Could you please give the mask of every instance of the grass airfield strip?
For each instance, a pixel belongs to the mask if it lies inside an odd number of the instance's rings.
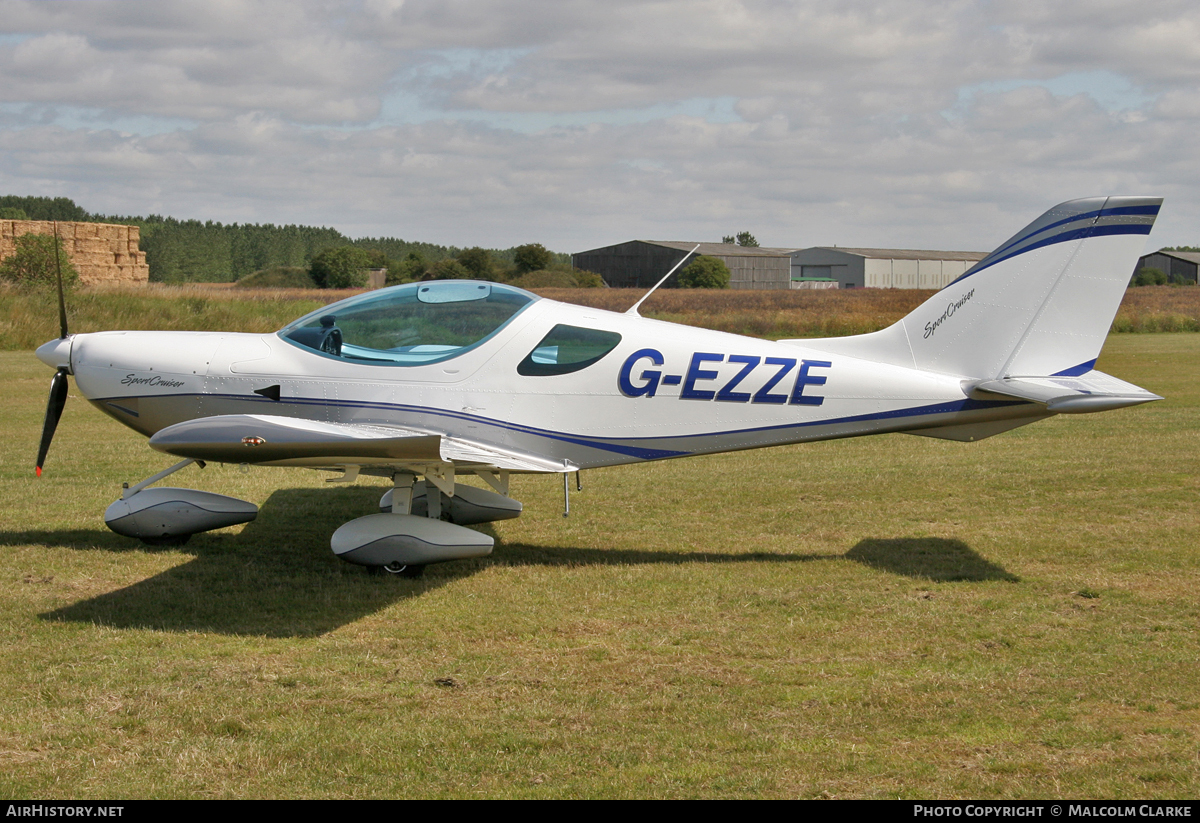
[[[256,523],[195,538],[183,549],[152,549],[108,532],[101,517],[124,481],[137,482],[170,462],[75,395],[70,398],[41,482],[31,470],[51,373],[28,352],[0,352],[3,382],[0,523],[0,793],[9,797],[771,797],[1180,798],[1200,795],[1200,601],[1200,507],[1200,334],[1112,335],[1097,367],[1167,397],[1163,403],[1097,415],[1059,417],[973,445],[892,435],[587,472],[564,521],[559,478],[516,478],[513,494],[527,506],[522,519],[496,524],[497,549],[489,559],[432,566],[420,581],[368,576],[331,555],[328,536],[340,523],[372,511],[385,486],[324,487],[319,473],[282,469],[189,468],[172,482],[250,499],[264,506]]]

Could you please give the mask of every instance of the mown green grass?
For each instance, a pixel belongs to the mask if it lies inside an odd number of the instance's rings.
[[[559,478],[520,478],[513,483],[526,515],[496,526],[497,549],[489,559],[433,566],[421,581],[373,577],[332,557],[327,537],[343,521],[372,511],[383,486],[327,487],[317,473],[279,469],[189,468],[176,481],[262,503],[260,519],[244,527],[195,538],[183,549],[150,549],[106,531],[101,515],[123,480],[136,481],[169,463],[135,435],[72,396],[41,481],[31,471],[51,371],[26,352],[0,354],[6,436],[0,449],[0,716],[0,794],[17,797],[1194,797],[1200,792],[1197,513],[1200,416],[1200,336],[1113,335],[1098,367],[1166,396],[1165,402],[1107,414],[1059,417],[972,445],[893,435],[586,472],[564,520]]]

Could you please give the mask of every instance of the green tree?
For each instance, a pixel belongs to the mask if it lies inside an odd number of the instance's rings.
[[[707,256],[699,256],[681,270],[679,277],[679,286],[686,288],[728,288],[730,280],[730,273],[725,263],[719,258]]]
[[[607,286],[601,275],[593,271],[581,269],[574,269],[573,274],[576,286],[582,288],[602,288]]]
[[[0,197],[0,208],[17,208],[29,216],[24,219],[55,221],[94,221],[98,219],[91,215],[68,198],[29,197],[6,195]]]
[[[20,220],[25,221],[30,219],[27,214],[23,209],[15,207],[0,207],[0,219],[13,220]]]
[[[364,249],[368,256],[370,268],[385,268],[390,264],[385,252],[379,249]]]
[[[323,251],[314,257],[310,266],[310,273],[319,287],[339,289],[365,287],[368,281],[366,270],[372,266],[371,256],[366,250],[352,246],[343,246]]]
[[[1132,280],[1131,285],[1135,286],[1158,285],[1167,285],[1168,279],[1165,273],[1159,269],[1150,267],[1145,267],[1138,270]]]
[[[724,236],[722,240],[723,244],[735,244],[745,247],[758,247],[759,244],[755,237],[748,231],[739,232],[736,236],[728,235]]]
[[[429,269],[424,279],[437,280],[466,279],[471,279],[473,275],[466,267],[453,258],[448,258],[434,263]]]
[[[386,281],[388,285],[417,281],[425,275],[429,268],[428,264],[421,254],[415,251],[410,251],[402,261],[389,261]]]
[[[525,273],[545,269],[553,262],[555,256],[540,243],[534,243],[516,247],[514,251],[514,262],[519,273]]]
[[[57,271],[61,264],[64,288],[72,288],[78,281],[78,273],[62,245],[61,237],[58,241],[56,257],[56,239],[53,235],[25,234],[15,238],[15,252],[0,263],[0,279],[27,288],[56,287]]]
[[[461,252],[457,258],[458,262],[470,272],[472,278],[485,280],[491,279],[493,275],[494,265],[491,254],[488,250],[478,247],[472,247]]]

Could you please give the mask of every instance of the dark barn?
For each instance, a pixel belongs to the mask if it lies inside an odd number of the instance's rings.
[[[695,242],[636,240],[572,254],[573,267],[599,273],[609,286],[649,288],[655,284],[695,246]],[[730,270],[730,288],[789,288],[790,254],[798,249],[750,247],[721,243],[700,243],[696,254],[720,258]],[[677,275],[673,275],[665,286],[677,286]]]
[[[1171,282],[1189,282],[1193,284],[1197,284],[1197,270],[1200,263],[1200,253],[1170,251],[1164,249],[1139,258],[1134,274],[1142,268],[1152,268],[1160,270],[1168,277]]]

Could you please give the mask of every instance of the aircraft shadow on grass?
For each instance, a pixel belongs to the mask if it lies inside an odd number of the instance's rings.
[[[92,551],[187,552],[194,559],[129,586],[39,615],[46,620],[104,625],[119,628],[276,637],[317,637],[399,602],[413,598],[495,564],[553,566],[767,562],[788,563],[848,559],[891,573],[931,580],[1018,580],[1014,576],[980,557],[961,541],[932,538],[863,540],[846,554],[669,552],[502,544],[496,556],[429,567],[425,576],[414,580],[367,574],[362,568],[339,561],[315,535],[327,535],[348,517],[377,506],[379,488],[355,487],[334,489],[285,489],[274,492],[256,519],[236,535],[198,535],[183,548],[153,548],[103,530],[0,533],[0,543],[15,545],[40,544]]]
[[[975,582],[992,581],[1019,582],[1019,578],[998,565],[986,560],[960,540],[927,537],[919,538],[866,539],[861,541],[845,554],[845,558],[882,571],[914,578],[940,582],[963,581]]]

